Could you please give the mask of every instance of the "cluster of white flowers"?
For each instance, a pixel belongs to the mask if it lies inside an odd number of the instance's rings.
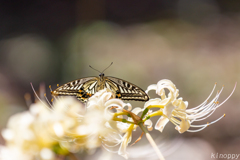
[[[0,146],[0,160],[32,160],[36,159],[43,160],[53,160],[59,155],[66,155],[77,152],[80,150],[92,151],[98,147],[102,146],[109,151],[113,151],[112,149],[117,147],[116,152],[123,157],[128,158],[126,149],[132,138],[132,131],[135,131],[138,126],[142,129],[144,133],[148,132],[145,128],[146,125],[149,131],[153,128],[150,118],[154,116],[161,116],[155,126],[155,129],[162,132],[166,124],[170,121],[175,125],[180,134],[186,131],[199,131],[222,118],[223,116],[213,122],[202,125],[191,125],[195,121],[199,121],[207,118],[231,96],[231,94],[222,104],[217,101],[222,90],[216,94],[213,100],[209,101],[209,98],[212,94],[216,85],[208,98],[200,105],[191,109],[187,109],[189,103],[178,97],[178,90],[170,80],[161,80],[155,85],[150,85],[147,90],[147,94],[151,90],[156,90],[156,94],[160,96],[160,98],[151,99],[145,103],[143,108],[132,108],[131,103],[125,103],[121,100],[115,98],[115,94],[109,89],[100,90],[87,100],[86,105],[71,97],[64,97],[56,98],[52,104],[39,99],[39,101],[31,105],[29,110],[12,116],[7,124],[7,128],[2,131],[2,135],[6,142],[6,146]],[[189,127],[199,127],[200,129],[194,130],[190,130]],[[154,112],[150,108],[160,108]],[[166,90],[169,91],[168,95],[165,94]]]
[[[51,148],[54,144],[59,143],[53,139],[46,129],[47,128],[45,125],[47,121],[47,117],[51,117],[51,113],[44,107],[43,107],[41,103],[35,103],[30,106],[30,110],[12,116],[8,121],[7,128],[2,131],[2,135],[6,142],[6,147],[1,146],[0,153],[0,159],[3,160],[14,160],[12,159],[29,160],[34,159],[34,157],[38,157],[42,160],[54,160],[55,156]]]

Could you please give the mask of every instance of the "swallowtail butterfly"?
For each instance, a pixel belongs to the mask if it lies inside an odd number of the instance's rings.
[[[104,72],[100,72],[99,77],[88,77],[75,80],[67,83],[59,87],[50,93],[55,96],[75,96],[80,100],[85,103],[88,99],[90,97],[100,90],[105,89],[103,88],[108,88],[115,93],[117,99],[118,98],[124,100],[146,101],[148,101],[150,97],[146,94],[144,90],[133,84],[124,80],[118,78],[112,77],[107,76],[106,78],[103,73]],[[105,71],[108,67],[104,70]]]

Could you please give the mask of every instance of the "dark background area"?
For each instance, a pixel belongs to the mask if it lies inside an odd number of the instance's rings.
[[[16,34],[27,33],[38,33],[52,40],[56,40],[67,31],[74,28],[77,25],[91,23],[95,21],[104,21],[113,22],[123,26],[126,26],[139,23],[143,23],[155,20],[176,19],[182,19],[191,23],[196,23],[200,25],[204,23],[204,20],[211,16],[211,8],[217,9],[222,16],[233,17],[240,12],[240,1],[231,1],[217,0],[213,1],[207,0],[200,1],[200,0],[193,1],[187,0],[172,0],[168,1],[160,0],[151,0],[147,1],[143,0],[134,0],[130,1],[124,0],[81,0],[77,1],[71,0],[54,0],[50,1],[44,0],[29,1],[13,0],[11,1],[1,1],[0,8],[0,18],[1,22],[0,33],[1,39],[9,37]],[[186,16],[181,16],[183,11]]]

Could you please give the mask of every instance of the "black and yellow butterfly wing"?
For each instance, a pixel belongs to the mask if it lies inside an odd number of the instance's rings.
[[[131,83],[121,79],[113,77],[106,77],[102,76],[101,78],[97,77],[88,77],[75,80],[67,83],[59,87],[55,90],[50,93],[55,96],[75,96],[80,100],[85,103],[88,99],[90,97],[96,93],[98,91],[105,88],[108,88],[116,94],[116,98],[118,98],[124,100],[125,100],[145,101],[149,100],[149,96],[142,89],[135,85]]]
[[[59,87],[50,93],[54,96],[75,96],[80,100],[83,102],[86,102],[88,99],[90,97],[97,92],[97,91],[96,87],[99,80],[99,78],[97,77],[85,77],[87,78],[83,78],[72,81],[65,84]]]
[[[105,77],[105,83],[106,87],[112,90],[116,93],[116,98],[119,98],[123,100],[128,100],[143,101],[147,101],[149,100],[149,96],[146,94],[144,90],[143,90],[139,87],[131,83],[121,79],[113,77]]]

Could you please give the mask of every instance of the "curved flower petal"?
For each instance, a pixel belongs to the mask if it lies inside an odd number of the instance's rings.
[[[158,98],[154,98],[156,99],[151,99],[145,103],[143,110],[148,107],[152,105],[152,106],[156,105],[163,106],[168,105],[166,104],[170,103],[170,99],[168,98],[162,100]]]
[[[180,118],[181,120],[181,121],[180,125],[175,127],[175,129],[179,131],[179,133],[183,133],[189,129],[190,128],[190,124],[189,120]]]
[[[147,125],[148,130],[151,131],[152,129],[152,121],[149,119],[150,120],[146,120],[144,124]]]
[[[107,101],[111,98],[112,94],[112,92],[107,92],[103,94],[101,94],[103,95],[99,98],[98,103],[100,106],[104,106]]]
[[[165,106],[163,110],[163,114],[167,116],[169,118],[173,117],[172,116],[172,112],[176,107],[169,103],[169,104]]]
[[[165,88],[169,90],[170,91],[168,97],[169,98],[173,100],[174,99],[178,96],[178,91],[173,83],[169,80],[164,79],[164,80],[159,81],[157,84],[156,94],[157,93],[163,100],[165,97],[165,92],[164,90]]]
[[[106,108],[107,107],[111,107],[115,106],[119,108],[123,108],[127,105],[128,106],[131,104],[127,104],[122,101],[123,100],[117,99],[111,99],[109,100],[105,103]]]
[[[161,101],[161,99],[159,98],[154,98],[156,99],[151,99],[144,104],[144,109],[151,105],[158,105]]]
[[[155,84],[151,84],[153,85],[148,86],[147,90],[145,92],[148,94],[149,91],[152,90],[156,90],[157,89],[157,85]]]
[[[161,116],[163,117],[160,117],[155,126],[155,129],[160,131],[161,132],[162,132],[165,126],[169,121],[169,119],[165,117]]]
[[[127,159],[128,159],[128,156],[126,150],[127,145],[130,143],[132,135],[132,129],[133,129],[131,125],[128,129],[128,130],[123,137],[123,140],[120,146],[118,153],[120,155]]]
[[[134,108],[131,112],[132,112],[137,115],[138,114],[143,111],[142,110],[142,109],[138,107]]]

